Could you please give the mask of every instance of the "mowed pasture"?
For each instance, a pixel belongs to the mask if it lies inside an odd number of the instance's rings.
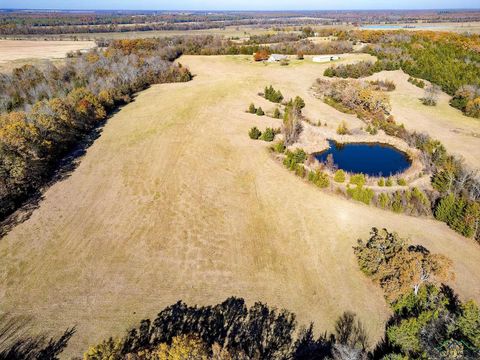
[[[398,71],[384,71],[373,75],[366,79],[386,79],[394,81],[396,85],[396,89],[390,93],[390,99],[392,107],[392,112],[397,122],[402,123],[409,129],[427,133],[435,139],[440,140],[446,147],[448,151],[464,158],[465,162],[472,168],[480,168],[480,120],[468,117],[462,114],[462,112],[449,105],[450,96],[443,92],[439,92],[437,106],[424,106],[419,99],[425,96],[425,90],[418,87],[408,82],[409,76],[399,69]],[[424,82],[428,85],[424,88],[428,87],[429,81]]]
[[[250,140],[247,134],[249,127],[280,126],[279,120],[248,114],[244,111],[252,101],[268,112],[275,106],[256,95],[266,84],[281,89],[286,97],[301,95],[306,101],[305,115],[335,128],[343,119],[352,127],[363,126],[356,117],[340,113],[314,97],[309,88],[329,64],[315,64],[308,59],[288,66],[253,64],[249,57],[186,56],[179,59],[196,75],[192,82],[156,85],[139,94],[135,101],[124,107],[107,122],[100,137],[89,149],[71,176],[49,188],[39,206],[28,220],[17,226],[0,241],[1,311],[32,318],[32,332],[44,329],[55,335],[74,324],[78,330],[64,356],[79,356],[88,346],[112,335],[123,336],[125,329],[148,317],[154,317],[160,309],[181,299],[191,304],[215,304],[230,296],[242,296],[249,302],[260,301],[296,312],[300,323],[315,321],[317,331],[332,330],[335,319],[345,310],[355,311],[368,328],[372,344],[381,337],[389,309],[379,288],[360,272],[352,250],[358,238],[366,238],[372,226],[385,227],[452,259],[457,276],[452,285],[463,299],[472,298],[480,301],[480,246],[473,241],[459,236],[442,223],[430,219],[405,216],[356,203],[322,191],[298,178],[272,159],[265,142]],[[446,118],[437,126],[445,126],[445,132],[458,125]],[[343,61],[369,59],[368,55],[345,55]]]

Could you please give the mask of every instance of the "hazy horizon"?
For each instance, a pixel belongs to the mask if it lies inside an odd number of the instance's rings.
[[[286,0],[269,0],[257,1],[253,6],[251,2],[244,0],[232,0],[226,6],[225,1],[213,0],[198,1],[194,0],[183,0],[167,3],[163,1],[147,0],[136,1],[128,0],[121,0],[117,1],[111,0],[86,0],[82,1],[76,0],[71,1],[53,0],[4,0],[0,8],[5,9],[32,10],[67,10],[76,11],[95,10],[170,11],[310,11],[383,10],[476,10],[480,8],[477,0],[462,0],[457,2],[452,6],[452,1],[442,0],[408,0],[401,2],[402,6],[392,7],[392,3],[385,1],[380,3],[373,0],[354,0],[332,6],[331,2],[324,0],[300,0],[296,1]]]

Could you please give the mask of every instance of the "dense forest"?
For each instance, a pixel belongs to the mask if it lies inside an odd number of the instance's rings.
[[[41,68],[29,65],[16,69],[9,75],[0,75],[0,218],[4,217],[13,211],[25,200],[49,180],[58,166],[60,159],[84,140],[91,131],[105,120],[109,113],[120,105],[130,102],[134,93],[156,83],[191,80],[189,70],[172,62],[182,52],[174,46],[166,46],[153,40],[123,40],[110,43],[108,47],[102,50],[95,50],[67,59],[66,64],[58,67],[50,63]]]

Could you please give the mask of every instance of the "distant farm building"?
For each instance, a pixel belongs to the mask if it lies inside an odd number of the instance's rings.
[[[288,56],[279,54],[273,54],[269,56],[268,62],[279,62],[283,60],[287,60],[288,58]]]
[[[312,61],[317,63],[321,63],[333,61],[341,59],[338,57],[340,56],[330,55],[324,55],[322,56],[317,56],[313,57]]]

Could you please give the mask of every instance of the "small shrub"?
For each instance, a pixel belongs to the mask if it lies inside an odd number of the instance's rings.
[[[411,77],[409,77],[408,82],[409,82],[418,87],[423,89],[425,86],[426,85],[424,81],[422,80]]]
[[[300,60],[304,60],[304,53],[300,51],[298,52],[297,53],[297,59]]]
[[[393,186],[393,182],[391,178],[388,178],[385,183],[386,186],[389,187]]]
[[[254,114],[258,111],[257,110],[254,104],[252,103],[251,103],[248,109],[248,113]]]
[[[308,180],[313,183],[317,186],[321,188],[325,188],[329,186],[329,179],[327,174],[318,169],[315,171],[310,171],[308,176]]]
[[[374,126],[372,126],[369,124],[366,129],[367,132],[372,135],[376,135],[378,133],[378,129]]]
[[[273,118],[279,119],[281,118],[281,114],[279,109],[277,108],[275,108],[273,114]]]
[[[376,90],[387,91],[392,91],[396,89],[396,86],[394,82],[390,80],[376,80],[368,82],[372,85],[373,85]]]
[[[303,149],[297,149],[293,152],[289,150],[287,150],[285,154],[286,154],[286,158],[284,160],[284,165],[291,170],[295,169],[297,164],[303,164],[305,161],[307,156]]]
[[[397,180],[397,184],[401,186],[406,186],[407,184],[406,180],[403,178],[398,178]]]
[[[284,98],[280,90],[275,90],[271,84],[269,87],[265,87],[264,94],[265,99],[275,103],[280,103]]]
[[[365,185],[366,181],[364,174],[355,174],[350,177],[350,184],[355,184],[353,185],[361,186]]]
[[[259,138],[262,134],[260,130],[256,127],[252,127],[249,131],[249,136],[250,138],[255,140],[259,139]]]
[[[277,153],[284,153],[286,148],[283,141],[279,141],[272,146],[272,150]]]
[[[345,182],[346,178],[345,172],[342,170],[340,169],[336,171],[334,177],[334,181],[338,183],[342,183]]]
[[[386,209],[388,207],[389,203],[389,198],[388,194],[384,193],[381,193],[378,198],[378,204],[381,208]]]
[[[385,186],[385,182],[384,178],[380,178],[377,183],[378,185],[378,186],[382,187]]]
[[[287,59],[281,59],[280,61],[280,65],[283,66],[288,66],[289,64],[289,60]]]
[[[345,122],[341,121],[343,122],[338,126],[336,133],[340,135],[345,135],[349,134],[349,131],[347,126]]]
[[[423,105],[430,106],[436,106],[437,102],[435,99],[430,98],[426,97],[421,97],[420,100],[421,101]]]
[[[374,194],[373,190],[364,187],[360,185],[358,185],[354,188],[350,188],[348,185],[347,190],[347,194],[352,198],[355,200],[362,202],[368,205],[370,204],[374,196]]]
[[[300,177],[303,178],[305,177],[306,173],[305,167],[303,165],[299,164],[298,163],[295,167],[295,174]]]
[[[269,142],[273,141],[275,136],[275,132],[274,130],[270,128],[266,128],[266,129],[262,134],[260,138],[261,140]]]
[[[404,208],[403,203],[403,197],[401,192],[398,191],[394,193],[393,196],[391,203],[391,207],[394,212],[399,213],[403,212]]]
[[[259,116],[264,116],[265,114],[262,108],[260,107],[259,107],[256,112],[256,115]]]

